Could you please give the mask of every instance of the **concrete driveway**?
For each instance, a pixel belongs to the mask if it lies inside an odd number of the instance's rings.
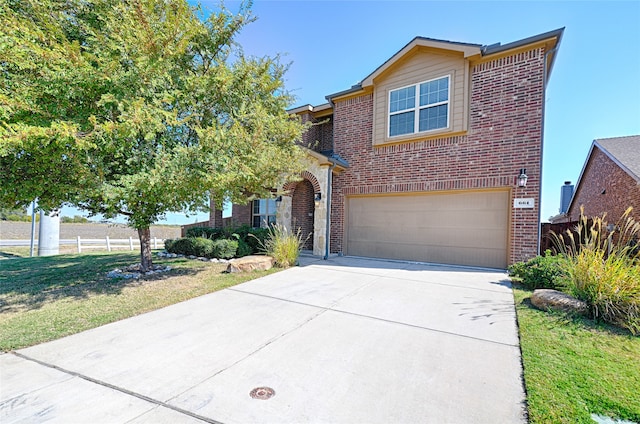
[[[0,355],[0,423],[20,422],[107,423],[186,423],[209,422],[236,423],[507,423],[526,422],[522,371],[512,292],[506,274],[498,271],[342,257],[324,261],[303,257],[303,265],[202,297],[45,344]],[[250,397],[268,394],[268,387],[276,393],[268,399]]]

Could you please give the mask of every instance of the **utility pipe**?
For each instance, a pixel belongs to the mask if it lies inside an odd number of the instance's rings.
[[[332,162],[332,165],[328,168],[328,173],[327,200],[326,223],[325,246],[325,254],[323,259],[327,260],[329,256],[330,244],[330,240],[331,208],[332,186],[332,173],[336,165],[336,161],[329,158]]]

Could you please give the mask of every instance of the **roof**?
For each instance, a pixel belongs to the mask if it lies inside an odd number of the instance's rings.
[[[334,165],[334,172],[340,172],[350,167],[348,162],[337,154],[334,154],[333,151],[328,151],[321,153],[310,149],[306,147],[302,147],[306,152],[310,156],[316,159],[319,165]]]
[[[363,79],[361,83],[352,86],[351,88],[326,96],[326,100],[332,101],[332,99],[360,91],[364,88],[373,84],[373,79],[391,66],[410,51],[417,47],[428,47],[451,51],[456,51],[462,53],[465,58],[475,56],[484,57],[499,54],[510,50],[517,49],[532,44],[544,41],[554,41],[553,45],[557,48],[560,43],[565,27],[550,31],[503,45],[497,43],[485,46],[474,44],[451,41],[422,37],[416,37],[390,58]],[[550,55],[547,70],[547,78],[549,77],[556,54],[554,51],[550,51]]]
[[[595,140],[594,143],[598,147],[627,173],[640,183],[640,135],[633,136],[610,138]]]
[[[588,164],[593,154],[594,148],[598,148],[604,154],[617,165],[640,184],[640,134],[631,136],[599,139],[594,140],[592,144],[575,187],[574,193],[567,209],[570,210],[575,199],[582,181]]]

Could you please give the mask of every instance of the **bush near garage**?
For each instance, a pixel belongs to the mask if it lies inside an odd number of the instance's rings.
[[[509,266],[509,275],[526,288],[530,290],[541,289],[558,289],[562,287],[562,278],[565,274],[563,267],[563,262],[567,260],[562,256],[554,256],[550,250],[547,250],[544,256],[538,256],[525,262],[519,262]]]

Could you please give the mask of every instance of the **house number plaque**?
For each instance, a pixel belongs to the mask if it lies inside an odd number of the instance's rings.
[[[513,207],[516,208],[534,208],[534,204],[535,204],[534,198],[516,198],[515,200],[514,198],[514,203]]]

